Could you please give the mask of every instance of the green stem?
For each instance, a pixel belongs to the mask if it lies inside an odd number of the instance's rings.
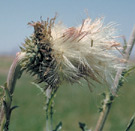
[[[19,77],[20,79],[20,77],[22,73],[20,63],[25,56],[25,53],[18,53],[16,56],[16,57],[13,62],[10,68],[7,79],[7,83],[4,88],[5,94],[5,98],[3,98],[3,104],[0,111],[0,131],[8,131],[8,127],[10,122],[11,111],[15,108],[14,107],[12,108],[11,106],[12,102],[12,98],[14,91],[16,82]]]
[[[101,112],[96,126],[95,131],[102,131],[102,130],[104,126],[109,113],[111,108],[112,102],[114,101],[112,101],[111,101],[109,105],[105,102],[108,101],[110,101],[111,100],[111,96],[113,97],[113,100],[115,100],[114,99],[116,96],[118,92],[120,86],[119,85],[120,82],[122,78],[122,74],[124,70],[125,69],[119,69],[116,74],[114,81],[114,83],[111,90],[111,94],[110,96],[106,97],[104,101],[103,108],[102,112]],[[135,43],[135,27],[134,25],[133,30],[130,37],[128,44],[127,42],[127,47],[125,51],[124,52],[124,57],[127,61],[128,60],[132,51],[133,47]],[[122,64],[125,68],[127,63],[127,62],[126,62]]]
[[[46,102],[47,100],[46,105],[46,131],[53,131],[53,122],[52,118],[53,114],[53,100],[57,90],[57,88],[53,90],[54,89],[48,88],[46,91],[46,95],[47,99]]]
[[[106,121],[108,115],[110,111],[114,98],[112,95],[107,93],[103,102],[102,110],[100,114],[99,118],[96,125],[95,131],[102,131],[103,128]]]

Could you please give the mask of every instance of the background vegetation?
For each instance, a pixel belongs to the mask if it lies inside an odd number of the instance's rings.
[[[62,131],[80,131],[79,127],[78,122],[82,122],[86,123],[88,127],[91,127],[91,129],[94,129],[96,123],[99,115],[98,111],[98,107],[100,107],[102,97],[101,93],[105,90],[105,87],[99,86],[93,89],[92,93],[87,86],[82,87],[76,84],[77,85],[64,85],[58,89],[57,95],[55,99],[54,125],[58,124],[60,120],[63,122],[63,126]],[[13,104],[20,107],[14,110],[11,117],[11,121],[9,129],[11,131],[42,131],[45,126],[45,112],[44,108],[45,104],[45,98],[43,94],[42,94],[40,90],[29,82],[34,80],[29,76],[24,73],[21,79],[17,83],[15,92],[13,98]],[[116,98],[112,108],[105,126],[104,131],[123,131],[125,128],[131,117],[135,112],[135,101],[134,103],[135,95],[135,75],[132,74],[126,81],[123,88],[120,89],[118,97]],[[13,57],[1,56],[0,59],[0,85],[3,85],[6,80],[9,68],[12,62]],[[133,127],[133,131],[134,131],[135,127]]]

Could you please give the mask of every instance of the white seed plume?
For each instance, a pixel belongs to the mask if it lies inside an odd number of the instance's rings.
[[[61,24],[55,24],[51,31],[52,40],[51,40],[53,52],[58,64],[57,68],[62,77],[72,82],[81,80],[80,79],[80,78],[84,78],[85,80],[89,80],[90,84],[93,80],[101,83],[105,82],[111,86],[112,85],[113,77],[112,73],[119,67],[119,60],[116,52],[120,51],[121,45],[116,41],[115,30],[113,24],[109,24],[105,26],[104,27],[102,18],[98,18],[93,23],[90,18],[86,18],[80,26],[68,28]]]

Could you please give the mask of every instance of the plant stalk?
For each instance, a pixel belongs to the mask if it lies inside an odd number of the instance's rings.
[[[98,120],[96,126],[95,131],[102,131],[104,126],[109,113],[114,99],[115,99],[116,96],[119,88],[119,83],[122,77],[122,72],[125,70],[121,68],[122,69],[118,69],[118,70],[115,77],[113,87],[112,85],[112,89],[111,94],[104,99],[103,108],[102,112],[101,112]],[[128,60],[132,51],[133,47],[135,43],[135,26],[134,24],[133,30],[130,37],[128,44],[127,42],[127,47],[124,53],[124,60],[125,58],[128,62]],[[127,62],[125,62],[124,61],[123,66],[126,67]],[[109,103],[109,105],[107,101],[111,102]]]
[[[47,87],[46,94],[46,131],[53,131],[53,100],[55,96],[57,89],[56,87],[56,89],[48,88]]]
[[[12,97],[15,89],[15,85],[17,80],[18,79],[20,78],[22,73],[20,63],[25,56],[25,53],[17,53],[16,57],[13,62],[9,70],[9,71],[7,79],[7,84],[5,84],[4,89],[5,93],[4,95],[3,102],[0,112],[0,131],[8,131],[8,127],[10,122],[10,118],[12,110],[16,108],[16,106],[12,107],[11,108],[12,101]]]
[[[124,59],[128,61],[129,58],[135,43],[135,26],[134,24],[133,30],[130,37],[129,41],[126,46],[127,46],[127,47],[124,54]],[[117,89],[119,83],[119,79],[120,80],[122,75],[121,75],[124,69],[122,68],[120,68],[117,72],[115,77],[113,86],[112,87],[112,94],[115,95],[116,95],[118,91],[118,87]],[[121,65],[125,67],[127,63],[128,62],[125,62]]]
[[[108,115],[110,111],[114,97],[111,95],[107,93],[103,102],[102,110],[99,117],[96,127],[95,131],[102,131],[103,128],[106,121]]]
[[[51,121],[49,117],[49,110],[48,112],[49,108],[48,110],[49,106],[49,102],[51,98],[52,90],[51,88],[47,88],[46,93],[46,107],[47,105],[46,109],[47,107],[46,112],[46,116],[47,114],[46,119],[46,131],[52,131],[52,126]]]

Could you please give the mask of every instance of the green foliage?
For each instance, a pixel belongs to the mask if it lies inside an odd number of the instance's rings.
[[[1,109],[3,97],[4,97],[4,91],[3,86],[0,86],[0,109]]]
[[[62,128],[62,122],[59,122],[59,123],[53,131],[60,131]]]
[[[2,88],[4,93],[3,94],[1,101],[1,108],[2,106],[5,107],[0,109],[4,111],[1,112],[6,114],[5,115],[2,120],[2,124],[1,122],[0,125],[1,123],[0,130],[8,131],[8,128],[10,120],[11,113],[14,109],[18,107],[19,106],[15,106],[11,107],[12,97],[12,95],[7,87],[7,83],[5,83],[3,87],[2,85],[1,88]],[[5,114],[0,114],[3,115]]]
[[[120,90],[118,89],[124,85],[124,83],[125,79],[129,76],[132,71],[133,73],[133,71],[135,68],[135,66],[132,67],[127,70],[126,69],[122,72],[121,77],[120,81],[119,79],[119,83],[117,89],[118,90]]]
[[[103,96],[103,100],[101,102],[101,106],[99,108],[99,112],[102,112],[103,110],[103,106],[105,105],[110,106],[108,105],[112,104],[112,103],[114,99],[114,95],[113,97],[112,93],[104,92],[100,94]]]
[[[83,131],[90,131],[87,127],[85,123],[83,123],[79,122],[79,126],[82,130]]]
[[[135,115],[133,115],[130,121],[127,126],[126,131],[130,131],[131,127],[135,124],[134,120],[135,122]]]

